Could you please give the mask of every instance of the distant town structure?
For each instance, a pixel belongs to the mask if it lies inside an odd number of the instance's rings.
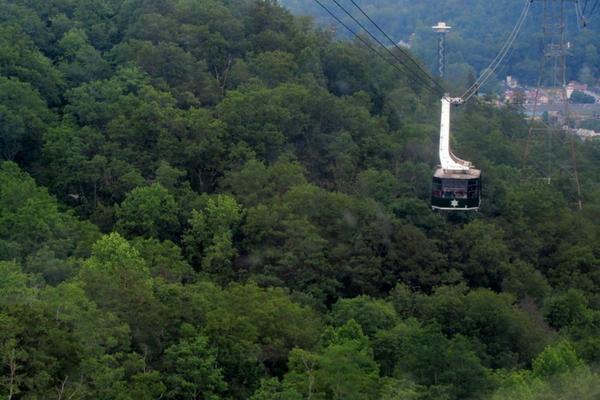
[[[412,47],[410,42],[407,42],[403,40],[401,40],[397,43],[397,47],[398,46],[409,49]]]
[[[588,90],[588,86],[587,84],[579,83],[574,81],[570,81],[566,89],[567,93],[567,97],[570,99],[574,91],[587,92]]]
[[[431,28],[438,34],[438,74],[441,78],[445,78],[446,57],[445,50],[446,34],[453,28],[444,22],[437,22],[439,23]]]
[[[507,76],[506,81],[507,86],[511,89],[514,89],[518,87],[518,81],[512,76]]]
[[[575,134],[581,138],[581,139],[586,140],[592,139],[600,137],[600,133],[597,132],[593,130],[580,128],[575,131]]]
[[[501,95],[495,104],[499,107],[509,104],[517,104],[521,106],[526,116],[538,120],[549,121],[560,124],[565,124],[563,97],[566,93],[569,104],[569,119],[574,127],[568,128],[569,132],[583,140],[599,139],[600,135],[597,131],[579,128],[583,122],[594,120],[600,120],[600,88],[591,86],[577,81],[571,81],[563,88],[553,86],[537,88],[520,83],[514,76],[508,76],[501,83],[503,89]],[[574,92],[580,92],[595,99],[595,103],[582,103],[572,96]]]
[[[415,33],[410,34],[408,41],[400,40],[397,44],[397,45],[405,48],[410,49],[414,46],[413,45],[416,35]]]

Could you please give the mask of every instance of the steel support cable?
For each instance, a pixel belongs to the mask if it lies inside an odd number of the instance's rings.
[[[581,8],[581,4],[580,4],[579,0],[575,0],[574,4],[575,4],[577,27],[579,31],[587,26],[587,22],[584,14]]]
[[[513,31],[496,57],[476,82],[464,93],[462,97],[464,101],[467,101],[476,94],[478,89],[486,83],[491,78],[503,61],[514,43],[523,25],[527,15],[528,8],[522,13],[521,18]]]
[[[430,82],[426,80],[416,72],[407,65],[405,61],[400,58],[390,50],[358,20],[344,7],[336,0],[331,0],[349,17],[363,30],[382,48],[394,59],[402,65],[406,70],[409,76],[414,80],[418,81],[422,84],[431,87],[432,89],[436,89],[442,94],[445,89],[434,80],[432,78]]]
[[[595,11],[600,4],[600,0],[596,0],[589,13],[590,14],[586,14],[588,7],[589,1],[587,0],[584,1],[583,10],[581,7],[581,0],[575,0],[575,5],[577,17],[578,25],[579,28],[579,21],[582,20],[582,28],[586,28],[590,22]]]
[[[370,50],[376,54],[386,62],[389,64],[403,75],[405,75],[406,71],[402,69],[396,64],[392,62],[367,41],[355,32],[346,24],[334,13],[326,6],[319,0],[313,0],[320,6],[333,18],[342,26],[347,30],[355,37],[360,41]],[[427,88],[431,93],[434,88],[430,86],[426,83],[424,83]]]
[[[524,24],[528,15],[532,1],[530,0],[526,0],[525,5],[515,26],[501,49],[495,58],[477,80],[461,97],[465,103],[467,101],[477,93],[477,90],[487,82],[498,68],[512,47]]]
[[[426,81],[419,75],[409,68],[408,65],[388,48],[374,35],[355,17],[342,5],[336,0],[332,0],[335,4],[363,30],[377,43],[393,58],[405,67],[411,77],[416,80],[425,85],[430,85],[430,83]],[[443,93],[443,87],[440,91],[439,95]]]
[[[443,91],[444,89],[437,81],[437,80],[430,75],[428,71],[423,68],[418,62],[414,60],[410,54],[403,49],[379,26],[364,10],[361,6],[357,4],[355,0],[350,0],[353,5],[360,11],[363,16],[367,18],[370,23],[399,51],[409,61],[441,90]]]
[[[503,64],[503,65],[502,69],[499,70],[502,76],[506,73],[507,75],[510,68],[510,64],[515,51],[515,47],[513,46],[505,59],[506,60]]]
[[[476,81],[465,93],[462,97],[468,96],[467,99],[470,99],[479,88],[489,80],[489,79],[497,69],[512,47],[525,21],[529,11],[531,0],[526,0],[525,6],[514,28],[496,57]]]
[[[589,25],[593,18],[596,14],[596,9],[597,11],[599,4],[600,6],[600,0],[596,0],[590,10],[586,17],[586,15],[584,15],[584,16],[586,24]]]
[[[596,0],[589,14],[587,19],[589,23],[594,16],[594,12],[595,13],[597,9],[600,4],[600,0]]]

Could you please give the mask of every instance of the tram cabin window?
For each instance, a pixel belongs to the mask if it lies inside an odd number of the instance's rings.
[[[455,198],[462,199],[467,198],[468,188],[468,180],[462,179],[442,179],[441,186],[442,184],[442,198],[450,199]]]

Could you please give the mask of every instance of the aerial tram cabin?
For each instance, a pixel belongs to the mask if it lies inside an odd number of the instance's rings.
[[[433,177],[431,202],[433,210],[460,211],[477,211],[481,203],[481,171],[475,168],[471,162],[459,159],[450,151],[450,113],[452,104],[459,104],[464,101],[459,98],[451,98],[446,96],[441,100],[442,104],[439,151],[440,164]]]

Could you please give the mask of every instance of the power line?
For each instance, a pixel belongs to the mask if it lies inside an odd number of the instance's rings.
[[[368,48],[389,64],[403,75],[407,75],[407,71],[403,70],[396,64],[392,62],[367,41],[359,35],[346,24],[334,13],[326,6],[319,0],[315,0],[316,3],[323,8],[326,12],[355,37],[360,41]],[[432,92],[433,88],[428,83],[421,80],[420,82],[424,84],[427,89]]]
[[[409,61],[415,66],[430,80],[440,89],[443,91],[444,89],[426,70],[422,68],[420,64],[412,58],[410,54],[403,49],[379,26],[354,0],[350,0],[355,7],[361,12],[378,31],[384,35],[387,39],[399,52],[405,56],[408,61]]]

